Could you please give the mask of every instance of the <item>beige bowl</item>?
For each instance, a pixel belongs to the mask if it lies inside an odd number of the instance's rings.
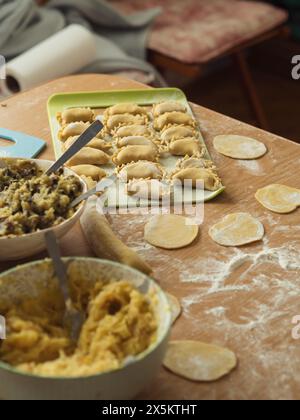
[[[149,290],[157,295],[155,311],[158,322],[158,332],[155,340],[148,349],[136,357],[132,358],[121,369],[87,377],[63,378],[51,378],[32,375],[23,373],[8,365],[0,362],[0,399],[11,400],[90,400],[131,399],[138,395],[145,386],[149,385],[159,370],[164,357],[167,345],[171,323],[171,312],[166,295],[155,282],[143,274],[129,267],[109,261],[92,258],[77,258],[64,258],[70,264],[75,264],[86,273],[86,279],[94,283],[101,276],[104,280],[113,281],[127,280],[136,286],[141,285],[145,280],[149,282]],[[46,289],[51,279],[52,264],[48,259],[19,266],[0,275],[0,306],[5,307],[11,302],[17,302],[21,297],[34,296],[35,292],[35,284]]]
[[[84,209],[85,203],[83,203],[78,209],[73,216],[60,224],[54,227],[24,235],[9,237],[0,237],[0,261],[15,260],[30,257],[46,249],[44,237],[45,232],[52,230],[55,234],[57,238],[63,237],[74,225],[79,219]],[[52,161],[42,160],[30,160],[37,163],[40,168],[45,171],[54,163]],[[84,181],[74,172],[68,168],[64,167],[64,175],[73,175],[80,179],[83,189],[82,193],[87,191],[87,187]],[[0,168],[5,167],[8,160],[12,161],[18,159],[0,159]]]

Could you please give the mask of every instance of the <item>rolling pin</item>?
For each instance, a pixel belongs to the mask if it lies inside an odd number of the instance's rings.
[[[84,212],[80,220],[82,229],[87,241],[95,254],[100,258],[108,259],[127,265],[140,271],[148,275],[152,273],[151,267],[134,251],[125,245],[115,234],[112,230],[110,225],[105,216],[99,213],[96,208],[96,199],[94,195],[88,201]]]

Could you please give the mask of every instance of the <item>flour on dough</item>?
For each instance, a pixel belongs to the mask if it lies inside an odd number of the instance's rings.
[[[234,353],[228,349],[217,346],[196,341],[170,341],[168,349],[163,365],[172,372],[187,379],[206,382],[217,380],[230,373],[237,366],[237,359]]]
[[[220,153],[228,157],[236,159],[256,159],[263,156],[267,151],[266,146],[262,143],[252,138],[238,135],[219,135],[214,138],[214,148]]]
[[[172,324],[174,324],[177,319],[178,319],[182,312],[182,308],[178,299],[173,295],[169,293],[166,293],[167,298],[170,305],[171,312],[171,316]]]
[[[210,228],[209,233],[210,237],[217,243],[224,246],[239,246],[247,244],[258,241],[262,239],[264,235],[264,227],[262,223],[247,213],[234,213],[226,216],[219,222]]]
[[[185,217],[172,214],[160,215],[153,216],[145,226],[144,235],[146,241],[154,246],[166,249],[178,249],[190,245],[196,238],[198,234],[199,228],[198,226],[191,223],[191,220]]]
[[[274,212],[282,214],[289,213],[295,210],[300,204],[300,189],[298,189],[279,184],[273,184],[258,190],[255,195],[256,199],[266,208]]]

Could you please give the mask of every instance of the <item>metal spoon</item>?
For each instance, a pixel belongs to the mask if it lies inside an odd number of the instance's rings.
[[[68,301],[71,301],[69,291],[67,274],[66,267],[61,257],[60,251],[56,236],[53,231],[49,231],[45,233],[45,239],[48,253],[52,260],[56,275],[58,279],[61,291],[64,297],[65,303],[67,307]],[[81,312],[73,310],[67,313],[67,309],[66,310],[64,323],[71,327],[71,338],[76,342],[78,339],[82,326],[84,322],[84,316]]]
[[[103,124],[98,120],[94,121],[78,138],[71,146],[68,150],[64,152],[62,156],[46,171],[46,175],[50,175],[51,173],[55,172],[59,169],[79,151],[93,139],[103,128]]]
[[[103,192],[113,184],[117,178],[115,174],[113,174],[99,181],[95,187],[89,190],[85,193],[81,195],[71,202],[69,207],[72,208],[76,206],[81,202],[88,199],[91,196],[97,193],[102,192]]]

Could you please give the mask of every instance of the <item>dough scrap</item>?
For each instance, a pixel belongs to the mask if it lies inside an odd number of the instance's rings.
[[[119,177],[121,181],[125,182],[129,181],[133,179],[139,180],[140,179],[162,179],[164,172],[161,166],[157,163],[146,161],[139,161],[131,163],[122,166],[118,172]]]
[[[154,104],[153,107],[152,111],[154,117],[158,117],[163,114],[165,113],[172,112],[186,112],[187,110],[186,106],[183,104],[177,101],[165,101],[167,102],[163,102],[156,104]]]
[[[198,139],[192,138],[188,138],[187,136],[187,138],[175,140],[170,143],[169,147],[169,151],[172,155],[179,156],[203,156],[204,152],[205,152],[200,143]]]
[[[169,112],[159,116],[157,119],[155,119],[153,124],[155,129],[159,131],[161,131],[171,126],[172,125],[182,125],[194,127],[196,126],[196,123],[194,119],[189,115],[185,113],[181,112]]]
[[[165,249],[177,249],[185,247],[191,244],[195,240],[198,235],[199,230],[199,226],[189,223],[190,219],[186,217],[172,214],[165,215],[157,215],[152,217],[145,226],[144,233],[144,237],[147,242],[154,246]]]
[[[121,165],[142,160],[152,161],[153,162],[157,161],[158,157],[158,150],[154,144],[150,146],[128,146],[121,149],[115,153],[112,159],[116,166],[121,166]]]
[[[219,222],[210,228],[209,233],[210,237],[217,243],[224,246],[240,246],[252,243],[258,241],[262,239],[264,235],[264,228],[263,224],[248,213],[233,213],[226,216]]]
[[[192,181],[192,187],[195,188],[197,187],[197,182],[203,181],[204,186],[204,190],[215,191],[222,187],[221,181],[217,174],[213,171],[209,169],[195,168],[184,168],[186,169],[181,169],[173,174],[172,179],[174,180],[178,180],[184,183],[184,181],[188,180]]]
[[[139,136],[152,137],[153,133],[150,128],[144,125],[140,125],[136,124],[134,125],[128,125],[122,126],[116,129],[114,133],[114,134],[116,138],[120,138],[132,136]]]
[[[272,184],[270,185],[258,190],[255,195],[255,196],[259,203],[263,205],[266,208],[276,213],[285,214],[293,212],[296,208],[300,206],[300,189],[298,189],[279,184]]]
[[[214,138],[214,148],[220,153],[228,157],[236,159],[256,159],[263,156],[267,152],[267,148],[263,143],[256,140],[252,138],[238,135],[219,135]]]
[[[198,341],[187,340],[185,341],[171,341],[168,348],[164,362],[163,361],[164,366],[172,372],[189,380],[208,382],[218,380],[231,372],[237,365],[237,359],[235,355],[231,350],[210,344],[203,343]]]
[[[94,120],[95,116],[94,111],[90,108],[86,107],[88,108],[72,108],[64,110],[62,113],[57,113],[57,119],[61,125],[65,125],[74,122],[90,122],[90,123]]]
[[[173,295],[169,293],[166,293],[170,306],[171,312],[171,320],[173,325],[177,319],[178,319],[182,312],[182,308],[178,299]]]
[[[187,137],[194,137],[196,136],[196,132],[194,128],[187,126],[181,126],[175,125],[177,126],[171,126],[163,131],[161,134],[161,140],[163,143],[167,143],[173,140],[176,140],[181,139]]]
[[[104,152],[100,150],[95,149],[88,147],[83,147],[80,151],[73,156],[68,162],[68,166],[73,166],[80,165],[84,164],[99,165],[107,164],[110,160],[110,156]]]

